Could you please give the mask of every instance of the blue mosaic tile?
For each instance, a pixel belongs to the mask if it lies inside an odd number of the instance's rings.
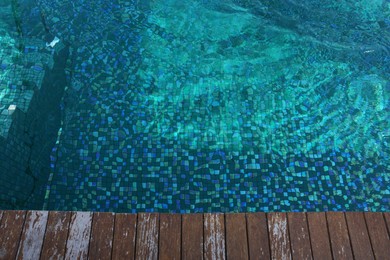
[[[390,206],[389,175],[389,111],[390,107],[388,42],[389,34],[389,7],[366,1],[354,3],[327,1],[305,1],[295,4],[284,1],[145,1],[42,1],[39,6],[52,33],[71,46],[71,60],[67,68],[69,84],[61,106],[63,110],[62,130],[52,154],[51,177],[47,187],[46,209],[132,212],[293,211],[363,210],[388,211]]]

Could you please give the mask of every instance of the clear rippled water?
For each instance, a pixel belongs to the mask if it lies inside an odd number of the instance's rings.
[[[71,59],[68,63],[68,85],[63,102],[62,128],[52,154],[52,171],[46,198],[46,208],[127,211],[168,211],[177,212],[283,210],[389,210],[389,134],[390,85],[389,81],[390,39],[390,5],[388,1],[311,1],[187,1],[170,0],[166,1],[53,1],[39,0],[38,7],[50,32],[71,47]]]

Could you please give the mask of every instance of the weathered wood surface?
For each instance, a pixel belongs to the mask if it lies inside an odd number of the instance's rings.
[[[288,229],[287,214],[285,213],[268,213],[268,221],[269,237],[271,248],[271,253],[272,259],[292,259],[290,244],[289,233]]]
[[[182,258],[191,260],[194,259],[203,259],[203,214],[183,214],[182,217]]]
[[[177,214],[161,214],[160,216],[159,251],[159,259],[164,260],[179,260],[181,257],[181,215]]]
[[[26,213],[25,211],[4,211],[2,219],[0,229],[0,259],[15,259],[17,252],[24,223],[25,219]]]
[[[364,217],[364,213],[360,212],[352,212],[346,215],[346,217],[352,248],[355,259],[367,259],[365,260],[375,259],[371,248],[370,240],[367,229]]]
[[[309,228],[311,244],[311,247],[314,259],[318,259],[331,260],[332,258],[332,254],[329,239],[329,235],[325,213],[321,212],[322,213],[307,213],[307,216]]]
[[[70,212],[59,212],[53,211],[49,213],[48,220],[46,229],[44,242],[42,251],[40,259],[51,259],[55,260],[63,259],[65,256],[66,243],[68,234],[71,214]]]
[[[210,213],[206,213],[208,214],[204,214],[204,259],[226,259],[225,250],[225,233],[224,214]]]
[[[115,217],[113,213],[94,213],[93,218],[91,235],[88,255],[90,259],[111,259],[112,246],[114,227],[114,217]]]
[[[48,211],[29,211],[27,214],[19,246],[17,255],[17,259],[39,259],[40,256],[44,238],[48,216]]]
[[[293,259],[312,259],[312,255],[310,243],[310,237],[307,222],[306,214],[302,213],[288,213],[288,223],[291,243],[291,247],[292,255]]]
[[[386,258],[390,259],[390,241],[388,231],[384,217],[382,214],[374,213],[365,213],[365,219],[367,224],[368,232],[370,237],[371,243],[372,248],[376,259],[386,259]]]
[[[89,212],[74,212],[72,215],[69,229],[69,233],[66,248],[66,252],[65,259],[87,259],[90,236],[91,230],[92,218],[93,214]]]
[[[115,219],[115,226],[113,248],[113,259],[134,259],[135,257],[136,230],[137,222],[137,214],[116,214]]]
[[[271,258],[268,232],[267,221],[266,213],[249,213],[251,214],[246,214],[247,222],[248,241],[249,245],[249,259],[269,259]]]
[[[387,228],[389,236],[390,236],[390,213],[384,213],[385,220],[387,225]]]
[[[247,235],[246,220],[245,214],[225,214],[226,226],[226,244],[227,254],[228,258],[233,259],[249,259]]]
[[[253,213],[231,214],[160,214],[150,213],[126,214],[75,212],[15,211],[0,211],[0,260],[17,259],[271,259],[390,259],[389,213],[345,213],[339,212],[317,213]]]
[[[156,260],[158,257],[158,243],[159,235],[158,237],[159,229],[159,215],[154,213],[153,214],[149,213],[139,213],[138,216],[137,234],[136,251],[136,259],[145,259]]]
[[[328,212],[327,215],[327,219],[332,251],[334,259],[353,259],[353,256],[348,233],[347,225],[345,219],[344,213],[340,212]]]

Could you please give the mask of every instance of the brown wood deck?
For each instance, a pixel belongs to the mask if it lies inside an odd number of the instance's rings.
[[[390,242],[389,238],[390,220],[390,213],[331,212],[323,213],[258,213],[236,214],[157,214],[151,213],[123,214],[79,212],[15,211],[0,211],[0,259],[162,259],[315,259],[390,259]]]

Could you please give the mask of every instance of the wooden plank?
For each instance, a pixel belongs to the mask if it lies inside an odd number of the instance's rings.
[[[231,259],[249,259],[247,235],[245,214],[225,214],[226,226],[226,243],[227,257]]]
[[[0,259],[15,259],[17,252],[20,239],[26,215],[26,211],[4,211],[0,227]]]
[[[365,218],[368,229],[368,231],[371,241],[372,248],[376,259],[383,259],[390,258],[390,240],[385,221],[384,216],[380,213],[371,213],[365,212]]]
[[[191,260],[194,259],[203,259],[203,214],[184,214],[182,217],[182,258]]]
[[[158,258],[158,244],[159,236],[158,238],[159,226],[159,215],[154,213],[140,213],[138,216],[137,230],[136,253],[136,259],[154,259],[154,260]]]
[[[113,213],[109,213],[95,212],[93,215],[92,225],[91,236],[89,247],[89,251],[88,255],[89,259],[111,259],[112,245],[113,240],[114,224],[114,219],[115,217]]]
[[[269,259],[271,258],[269,245],[268,234],[267,221],[265,213],[246,213],[247,223],[248,240],[249,252],[249,259]]]
[[[91,212],[74,212],[71,217],[71,220],[69,228],[69,233],[67,242],[66,249],[65,259],[87,259],[89,242],[91,230],[92,214]]]
[[[48,218],[48,211],[28,211],[27,214],[20,242],[16,259],[27,259],[25,258],[34,259],[39,259],[40,256]]]
[[[334,259],[353,259],[353,255],[352,253],[348,231],[345,219],[343,212],[328,212],[326,214],[330,237],[332,253]]]
[[[134,259],[135,257],[136,226],[137,218],[137,214],[116,214],[115,219],[115,226],[113,248],[113,259]]]
[[[286,213],[268,213],[268,223],[269,237],[271,248],[271,255],[272,259],[292,259],[288,229],[287,217]]]
[[[332,254],[330,245],[328,229],[327,227],[326,216],[324,212],[319,213],[315,213],[311,212],[312,213],[307,213],[307,217],[308,221],[311,244],[311,247],[314,259],[321,259],[328,260],[332,259]]]
[[[371,248],[370,240],[367,229],[364,217],[364,213],[360,212],[349,212],[345,214],[346,216],[347,224],[354,257],[357,259],[375,259]]]
[[[181,214],[160,214],[160,229],[159,238],[160,236],[159,243],[159,259],[168,260],[181,259]]]
[[[293,212],[291,213],[287,213],[289,230],[291,244],[291,248],[292,254],[293,259],[312,259],[312,255],[310,241],[310,237],[307,222],[306,214],[301,212],[299,213]]]
[[[65,212],[53,211],[49,213],[48,220],[43,247],[40,259],[63,259],[65,255],[66,244],[68,233],[71,214],[70,212]]]
[[[387,226],[388,235],[390,236],[390,213],[388,212],[384,213],[383,212]]]
[[[1,226],[2,218],[4,211],[0,210],[0,224]]]
[[[204,259],[226,259],[225,250],[225,233],[224,214],[210,213],[206,213],[208,214],[204,214]]]

